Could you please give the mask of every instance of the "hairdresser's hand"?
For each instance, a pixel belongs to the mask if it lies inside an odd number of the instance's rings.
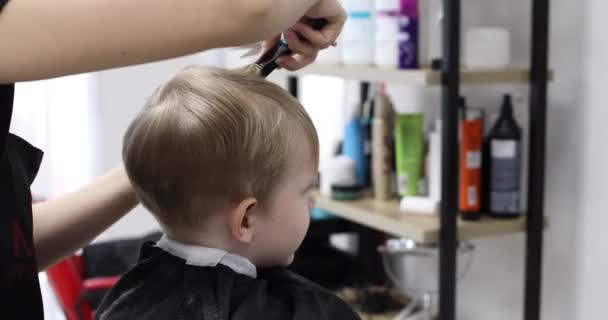
[[[346,18],[346,12],[337,0],[322,0],[310,10],[309,10],[303,18],[295,25],[284,33],[290,48],[295,53],[291,56],[280,57],[277,61],[280,67],[289,70],[296,70],[311,64],[316,58],[320,50],[325,49],[335,43],[343,28]],[[309,22],[311,18],[318,19],[323,18],[328,22],[322,29],[316,30],[311,27]]]

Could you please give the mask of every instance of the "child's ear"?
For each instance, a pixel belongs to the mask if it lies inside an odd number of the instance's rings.
[[[253,239],[256,216],[255,211],[257,204],[257,198],[249,197],[242,200],[233,210],[230,221],[230,228],[232,236],[239,241],[245,243],[251,243]]]

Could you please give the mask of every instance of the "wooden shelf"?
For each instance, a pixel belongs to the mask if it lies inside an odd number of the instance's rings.
[[[438,85],[441,81],[440,72],[428,69],[408,70],[386,69],[371,67],[367,67],[336,65],[313,65],[288,74],[297,75],[316,75],[337,77],[352,80],[356,80],[374,82],[379,82],[383,81],[397,83],[424,86]],[[525,69],[516,69],[494,70],[463,70],[461,73],[461,83],[480,84],[513,83],[526,83],[529,78],[529,71]],[[551,80],[554,74],[550,72],[549,77]]]
[[[398,313],[396,312],[381,314],[368,314],[357,310],[357,312],[361,318],[363,320],[392,320],[396,317]]]
[[[325,196],[318,194],[316,207],[345,219],[395,236],[409,238],[423,244],[437,244],[439,237],[439,216],[435,216],[416,214],[415,212],[407,213],[401,212],[397,200],[382,202],[367,198],[351,201],[337,201]],[[511,220],[495,219],[486,217],[479,221],[470,221],[458,220],[458,236],[460,240],[489,236],[518,233],[525,231],[526,223],[525,218]]]

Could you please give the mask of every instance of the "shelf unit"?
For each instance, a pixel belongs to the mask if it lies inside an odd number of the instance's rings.
[[[298,75],[317,75],[332,76],[361,81],[365,87],[371,82],[384,81],[402,83],[421,86],[440,85],[442,93],[441,117],[443,121],[442,140],[442,197],[439,217],[417,217],[397,218],[396,203],[377,203],[366,199],[349,203],[339,202],[320,197],[318,203],[319,207],[354,222],[395,235],[410,237],[425,243],[436,242],[440,248],[439,283],[439,320],[455,320],[456,308],[456,281],[457,275],[456,252],[458,239],[526,231],[524,320],[540,320],[540,314],[544,217],[544,193],[547,105],[547,83],[553,76],[548,67],[549,0],[532,0],[531,47],[530,70],[515,69],[488,71],[460,70],[461,21],[461,0],[443,0],[444,13],[443,26],[443,62],[441,71],[425,70],[412,70],[404,71],[357,67],[333,66],[311,66],[288,76],[288,87],[290,92],[297,96],[298,86]],[[485,220],[475,224],[458,220],[458,110],[457,106],[461,83],[482,84],[515,83],[529,83],[530,91],[529,105],[530,125],[528,156],[528,179],[527,214],[522,220],[506,221]]]
[[[399,200],[377,201],[369,197],[352,201],[338,201],[322,195],[317,194],[317,203],[316,207],[342,218],[374,229],[395,236],[409,238],[419,243],[429,245],[438,243],[440,231],[438,216],[412,212],[403,212],[399,210]],[[517,233],[525,232],[526,224],[526,219],[522,218],[510,220],[490,218],[484,218],[479,221],[467,221],[459,219],[457,223],[458,233],[458,239],[461,240]]]
[[[290,75],[312,75],[336,77],[350,80],[354,80],[370,82],[386,82],[397,83],[421,86],[431,86],[441,84],[441,72],[437,70],[426,69],[410,70],[384,69],[371,67],[334,65],[316,65],[314,64],[303,69],[290,73]],[[469,84],[491,84],[514,83],[527,83],[530,78],[530,74],[529,70],[520,68],[509,68],[498,70],[461,70],[461,82]],[[547,78],[551,79],[553,75],[550,71]],[[282,74],[288,74],[283,71]]]

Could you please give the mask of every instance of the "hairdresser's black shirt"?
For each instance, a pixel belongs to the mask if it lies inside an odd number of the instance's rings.
[[[2,84],[0,88],[0,319],[21,319],[34,320],[43,319],[42,301],[39,287],[37,267],[33,242],[31,196],[29,188],[37,172],[42,156],[41,151],[33,147],[22,139],[8,133],[12,111],[14,88],[12,84]],[[5,4],[8,0],[0,0],[0,11]]]
[[[330,292],[284,268],[275,268],[258,271],[257,279],[234,272],[229,268],[220,264],[214,267],[195,266],[147,242],[142,248],[139,264],[123,276],[106,297],[97,311],[96,319],[101,320],[246,320],[360,320],[359,316],[344,302]]]

